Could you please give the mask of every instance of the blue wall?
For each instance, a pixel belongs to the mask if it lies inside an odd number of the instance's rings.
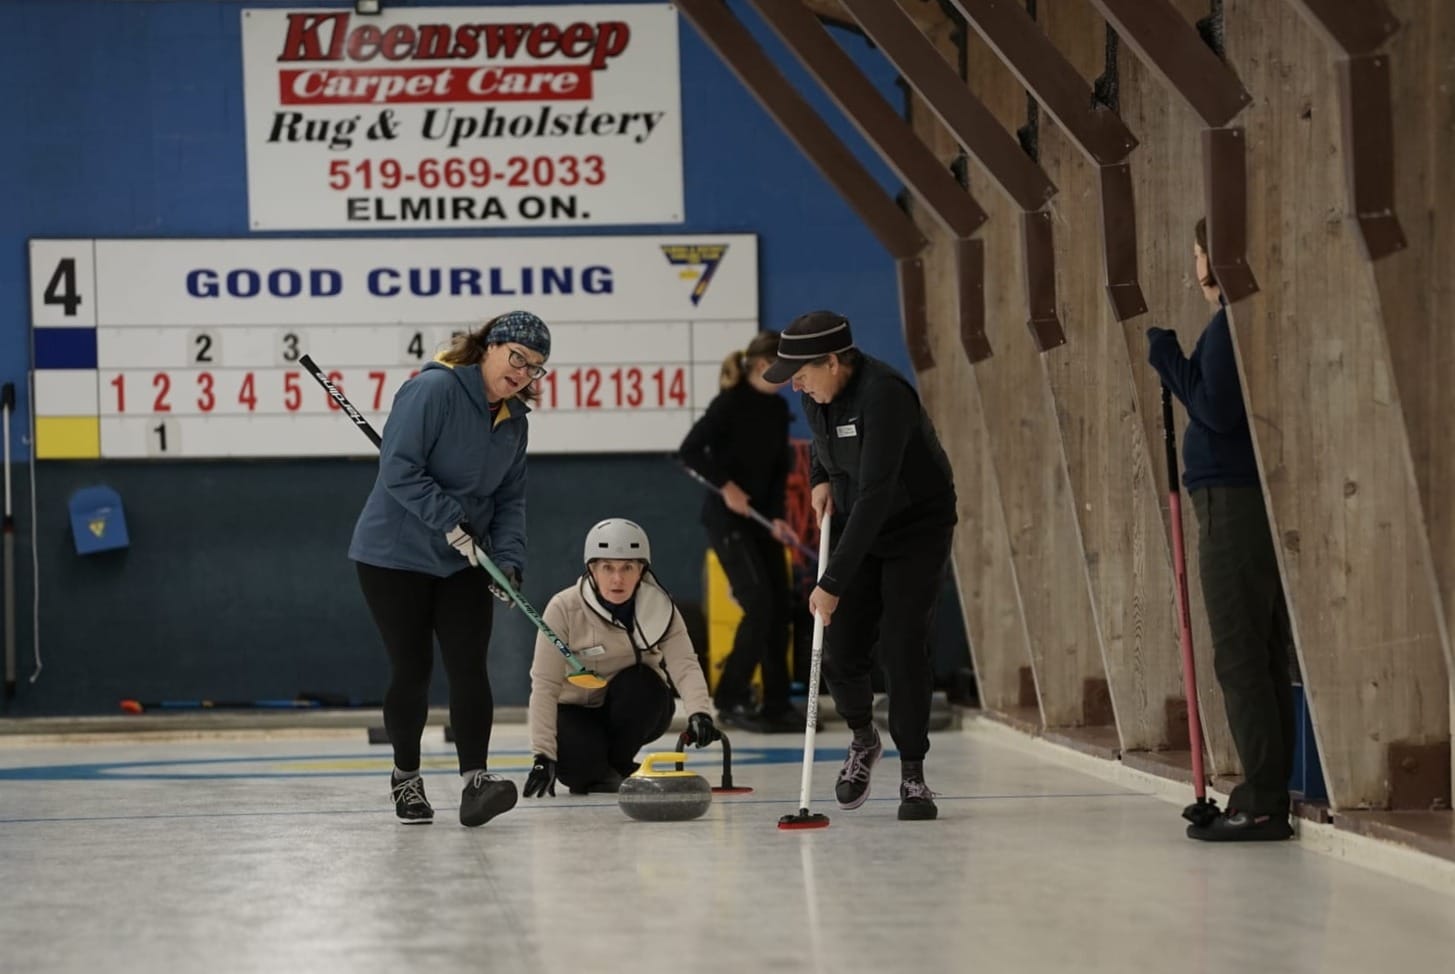
[[[35,466],[41,585],[40,634],[47,670],[35,686],[23,685],[14,710],[21,713],[111,712],[121,696],[275,697],[310,688],[378,696],[383,657],[343,553],[354,516],[372,480],[372,466],[352,460],[167,463],[47,462]],[[13,96],[0,158],[0,183],[10,190],[0,213],[0,382],[15,382],[21,392],[12,455],[17,462],[22,678],[30,672],[30,544],[27,239],[32,236],[125,237],[248,236],[239,11],[288,4],[200,0],[8,0],[0,5],[0,37],[6,38],[0,85]],[[834,306],[852,316],[863,348],[907,371],[891,259],[684,20],[680,45],[687,217],[684,225],[605,228],[596,232],[753,232],[760,236],[761,321],[777,328],[805,309]],[[575,575],[581,534],[596,519],[611,514],[638,517],[652,532],[661,575],[678,596],[692,601],[700,590],[703,541],[695,520],[698,490],[660,457],[536,457],[531,469],[529,598],[541,602]],[[64,502],[74,488],[103,481],[122,491],[132,528],[133,548],[124,554],[79,560],[71,551]],[[892,194],[899,185],[745,5],[729,4]],[[500,702],[523,703],[531,633],[519,617],[499,619],[490,665]],[[888,98],[900,104],[892,70],[859,36],[834,32]],[[391,6],[469,6],[438,1]]]

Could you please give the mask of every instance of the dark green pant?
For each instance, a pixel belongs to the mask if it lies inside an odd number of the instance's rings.
[[[1230,795],[1228,807],[1256,815],[1283,815],[1289,810],[1288,782],[1291,775],[1295,732],[1290,670],[1291,630],[1261,489],[1257,487],[1206,487],[1190,491],[1199,524],[1199,563],[1201,583],[1213,641],[1214,669],[1224,695],[1229,725],[1244,772],[1244,780]]]

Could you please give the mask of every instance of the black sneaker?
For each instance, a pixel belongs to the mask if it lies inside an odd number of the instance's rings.
[[[468,827],[477,827],[514,807],[519,799],[515,783],[498,775],[481,770],[476,772],[463,789],[459,815],[461,824]]]
[[[845,809],[857,809],[868,799],[872,769],[882,755],[883,747],[876,729],[872,745],[862,745],[857,740],[851,741],[847,756],[836,781],[835,792],[839,807]]]
[[[417,774],[401,779],[391,775],[391,793],[395,804],[397,817],[401,824],[431,824],[434,812],[425,795],[422,776]]]
[[[898,811],[898,820],[905,821],[933,820],[937,818],[937,807],[934,801],[934,794],[925,783],[922,777],[911,777],[902,780],[900,788],[901,802]]]
[[[1294,834],[1286,815],[1269,815],[1255,816],[1248,813],[1229,809],[1226,813],[1218,816],[1205,826],[1189,825],[1186,830],[1187,837],[1202,841],[1221,842],[1264,841],[1279,841],[1291,838]]]

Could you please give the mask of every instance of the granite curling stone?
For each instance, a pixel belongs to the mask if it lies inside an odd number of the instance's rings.
[[[705,778],[685,769],[686,754],[682,752],[659,752],[648,755],[638,771],[623,781],[618,792],[619,805],[627,816],[640,821],[682,821],[701,817],[710,806],[712,798],[711,787]],[[658,764],[673,766],[665,770],[658,768]]]

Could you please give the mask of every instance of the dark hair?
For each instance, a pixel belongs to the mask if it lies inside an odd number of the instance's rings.
[[[489,337],[491,331],[503,316],[498,316],[491,319],[478,329],[470,332],[457,332],[452,335],[449,345],[436,356],[439,361],[451,365],[474,365],[482,362],[490,345],[499,343],[491,341]],[[540,394],[534,381],[517,391],[515,397],[529,404],[536,401]]]
[[[837,356],[840,364],[851,370],[859,367],[864,362],[864,355],[860,349],[852,347],[839,352],[827,354],[812,360],[805,364],[814,365],[827,365],[832,357]]]
[[[781,333],[776,331],[766,330],[758,333],[749,343],[745,349],[734,351],[725,357],[722,363],[719,380],[720,388],[724,390],[733,388],[746,381],[749,371],[749,365],[756,360],[771,360],[777,355]]]
[[[1207,242],[1206,219],[1201,217],[1195,225],[1194,234],[1196,243],[1208,259],[1208,267],[1207,276],[1198,282],[1205,287],[1221,287],[1212,270],[1210,254]]]

